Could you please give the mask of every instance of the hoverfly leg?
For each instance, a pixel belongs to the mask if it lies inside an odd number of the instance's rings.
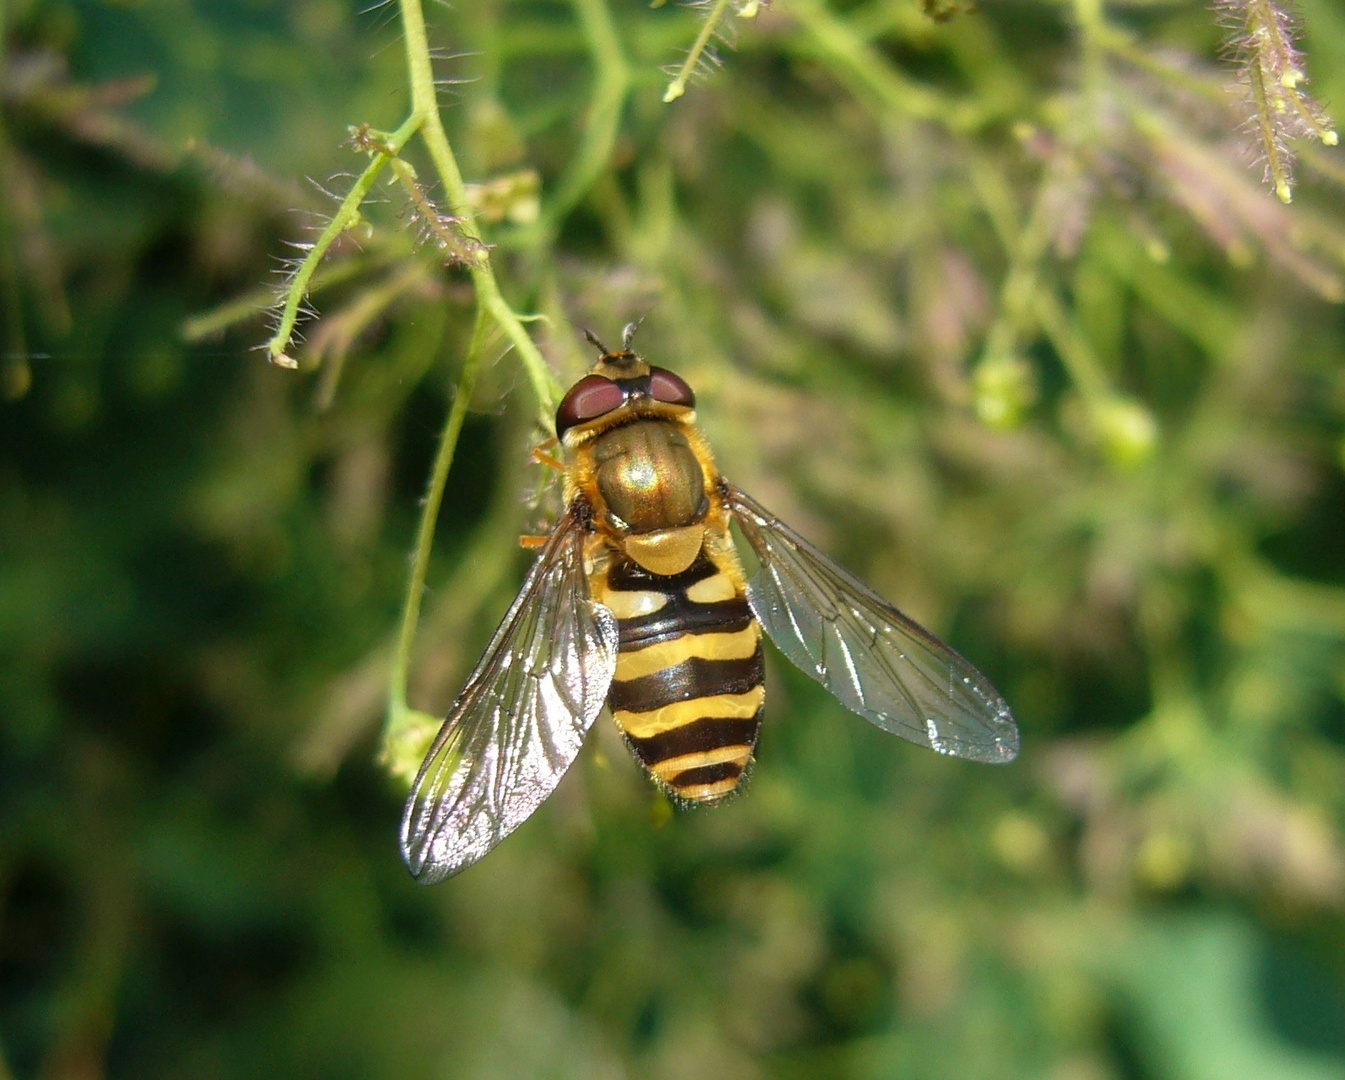
[[[545,441],[532,448],[530,457],[533,462],[563,473],[566,471],[566,466],[552,454],[546,452],[559,444],[557,439],[553,438]]]
[[[519,547],[525,550],[538,550],[545,546],[548,537],[543,535],[524,534],[519,537]]]

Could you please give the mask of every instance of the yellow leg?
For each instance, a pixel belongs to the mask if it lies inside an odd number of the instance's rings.
[[[531,452],[531,457],[534,462],[551,468],[562,473],[566,471],[566,467],[560,460],[546,452],[558,445],[558,440],[551,438],[533,448]]]

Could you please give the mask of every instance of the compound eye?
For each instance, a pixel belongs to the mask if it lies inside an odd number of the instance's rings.
[[[600,375],[592,374],[583,378],[570,389],[558,408],[555,421],[557,436],[561,437],[568,428],[597,418],[619,407],[624,401],[623,391],[615,382]]]
[[[663,368],[650,367],[650,393],[654,399],[661,402],[693,408],[695,404],[695,396],[688,384],[675,374]]]

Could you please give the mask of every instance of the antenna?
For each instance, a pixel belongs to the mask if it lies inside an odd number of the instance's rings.
[[[589,330],[585,328],[583,332],[587,340],[599,349],[601,355],[605,356],[610,354],[610,350]]]
[[[627,351],[631,351],[631,345],[635,334],[646,317],[642,315],[638,320],[626,324],[622,332],[623,348]]]

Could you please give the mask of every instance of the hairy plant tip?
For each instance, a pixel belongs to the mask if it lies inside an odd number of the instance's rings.
[[[769,6],[769,0],[692,0],[687,6],[703,10],[704,18],[700,31],[681,64],[670,65],[662,70],[672,78],[662,98],[664,103],[670,103],[681,97],[692,80],[703,79],[723,65],[713,46],[716,41],[730,48],[736,45],[735,19],[752,19]]]
[[[319,237],[316,241],[284,241],[286,246],[299,254],[280,258],[274,272],[278,277],[268,309],[270,335],[262,347],[271,363],[282,368],[293,370],[300,366],[290,352],[291,345],[302,339],[298,331],[299,322],[317,317],[317,312],[308,301],[308,290],[316,263],[342,234],[362,223],[357,211],[353,218],[346,220],[339,231],[333,229],[334,216],[314,214],[315,223],[308,228]]]
[[[367,227],[360,209],[384,167],[396,160],[395,155],[420,126],[420,116],[413,115],[395,132],[389,134],[375,131],[366,125],[350,128],[349,143],[358,150],[367,153],[370,160],[359,176],[355,178],[330,218],[318,218],[324,222],[313,242],[292,245],[303,254],[301,258],[286,262],[282,287],[276,303],[273,333],[264,346],[272,361],[284,365],[299,319],[310,312],[306,299],[313,276],[325,256],[340,239],[361,225]],[[338,198],[321,185],[314,186],[333,199]]]
[[[381,154],[390,157],[396,156],[396,147],[392,145],[390,136],[386,133],[373,128],[367,123],[347,126],[348,136],[343,144],[359,153],[365,153],[370,155]]]
[[[442,212],[420,183],[413,167],[403,159],[393,158],[391,164],[394,175],[406,195],[410,217],[410,225],[414,232],[417,246],[432,246],[440,251],[446,264],[463,266],[486,262],[490,247],[461,227],[468,221],[467,217]]]
[[[1338,135],[1327,112],[1302,89],[1308,81],[1302,56],[1296,44],[1297,24],[1288,9],[1272,0],[1217,0],[1217,12],[1233,34],[1228,51],[1239,68],[1239,81],[1252,112],[1246,125],[1257,141],[1256,157],[1264,164],[1265,180],[1284,203],[1291,202],[1294,157],[1290,142],[1297,138],[1314,138],[1329,146],[1337,145]]]

